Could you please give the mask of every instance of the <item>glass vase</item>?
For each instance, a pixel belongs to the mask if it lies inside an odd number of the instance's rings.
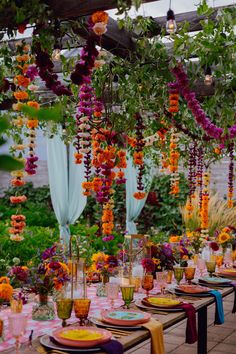
[[[38,321],[52,320],[56,317],[55,316],[54,304],[48,300],[48,294],[39,294],[39,302],[33,306],[32,311],[32,319]]]

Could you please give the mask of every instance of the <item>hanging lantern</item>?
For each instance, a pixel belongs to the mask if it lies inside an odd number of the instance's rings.
[[[173,10],[169,9],[167,13],[167,17],[166,28],[167,33],[171,34],[176,32],[177,30],[177,25],[175,20],[175,16]]]

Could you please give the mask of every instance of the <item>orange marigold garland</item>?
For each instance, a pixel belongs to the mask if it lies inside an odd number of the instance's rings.
[[[171,185],[170,194],[177,196],[178,196],[179,192],[179,180],[178,163],[180,155],[179,151],[178,150],[178,145],[179,137],[177,133],[173,133],[171,134],[170,143],[170,150],[169,167],[171,174]]]
[[[193,209],[192,200],[195,196],[196,184],[196,145],[195,143],[189,146],[189,161],[188,178],[189,194],[189,198],[187,203],[186,208],[188,212],[188,217],[191,218],[192,216]]]
[[[229,144],[229,152],[230,160],[229,164],[228,181],[228,201],[227,199],[228,208],[233,208],[234,204],[233,205],[234,180],[234,144],[233,142]]]
[[[144,126],[142,117],[140,113],[139,112],[135,114],[136,122],[136,136],[135,151],[133,155],[133,161],[135,165],[136,165],[138,169],[137,184],[137,190],[138,191],[133,194],[134,198],[138,199],[139,200],[143,199],[146,195],[144,191],[143,178],[144,168],[144,156],[143,149],[145,145],[145,142],[143,138],[143,132]]]
[[[203,175],[203,184],[202,199],[202,203],[200,211],[201,223],[201,231],[202,237],[204,237],[208,236],[208,217],[209,199],[209,188],[210,176],[208,172],[205,172]]]

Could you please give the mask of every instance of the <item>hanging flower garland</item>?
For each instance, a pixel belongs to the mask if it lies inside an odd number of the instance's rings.
[[[195,198],[196,182],[196,145],[195,143],[189,146],[189,160],[188,177],[189,195],[188,202],[186,206],[186,208],[188,212],[188,217],[191,218],[192,216],[193,208],[194,210],[192,203],[192,199]]]
[[[57,74],[53,72],[54,65],[49,54],[45,51],[42,50],[40,43],[36,43],[34,50],[36,57],[35,62],[40,78],[44,81],[47,88],[51,90],[52,90],[52,92],[58,96],[66,95],[67,96],[71,96],[72,94],[71,90],[60,82]]]
[[[181,64],[171,70],[178,82],[173,83],[179,91],[180,91],[187,102],[187,105],[193,114],[197,123],[200,125],[209,136],[216,139],[221,139],[223,142],[229,138],[236,138],[236,123],[228,129],[228,134],[223,136],[224,130],[216,125],[210,120],[202,109],[200,104],[196,98],[196,94],[190,90],[188,77],[183,68]]]
[[[229,208],[233,208],[234,204],[233,205],[234,180],[234,143],[230,143],[229,146],[229,152],[230,160],[229,164],[228,181],[228,199],[227,203]]]
[[[202,201],[203,183],[203,160],[204,154],[202,146],[197,149],[197,162],[196,183],[196,187],[198,187],[199,191],[199,210],[201,210],[202,205]]]
[[[171,135],[170,142],[170,151],[169,164],[169,168],[171,173],[171,177],[170,179],[171,183],[170,194],[177,196],[178,196],[179,192],[179,181],[180,177],[179,176],[178,165],[180,154],[178,150],[178,145],[179,137],[178,133],[173,132]]]
[[[139,200],[143,199],[146,195],[144,191],[143,179],[144,167],[144,156],[143,149],[145,145],[143,134],[144,126],[142,117],[140,113],[136,113],[135,117],[136,119],[136,132],[135,147],[135,151],[133,155],[133,161],[135,165],[137,165],[138,169],[137,184],[137,189],[138,191],[133,194],[134,198],[138,199]]]
[[[205,172],[203,175],[203,184],[202,199],[202,203],[200,212],[201,222],[201,233],[204,238],[208,236],[208,219],[209,199],[209,188],[210,176],[208,172]]]

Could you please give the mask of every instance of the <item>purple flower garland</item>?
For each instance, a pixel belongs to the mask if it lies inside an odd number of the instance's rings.
[[[189,85],[189,81],[187,75],[183,69],[182,65],[177,65],[179,66],[174,67],[171,71],[177,79],[176,83],[172,83],[169,85],[177,84],[179,92],[181,93],[187,102],[187,106],[192,112],[196,120],[208,135],[216,139],[220,139],[220,140],[224,141],[230,138],[231,139],[236,137],[236,123],[228,129],[229,134],[222,136],[224,130],[216,125],[209,119],[196,98],[196,94],[190,90]]]
[[[40,78],[44,81],[47,88],[51,90],[58,96],[66,95],[67,96],[71,96],[72,94],[71,90],[67,87],[62,84],[58,79],[58,75],[57,74],[53,72],[54,65],[51,59],[49,54],[47,52],[43,51],[39,43],[38,43],[36,47],[35,48],[36,60],[35,62],[38,69],[38,71]]]

